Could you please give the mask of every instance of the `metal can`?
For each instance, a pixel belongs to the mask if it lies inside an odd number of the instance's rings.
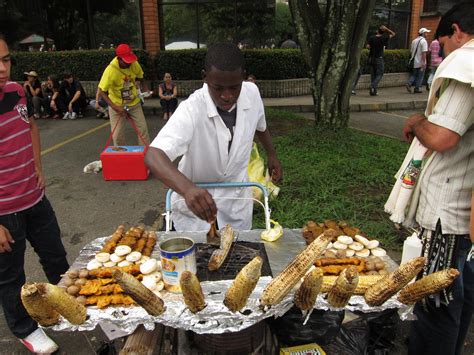
[[[190,271],[196,274],[196,266],[195,245],[192,239],[184,237],[178,237],[165,240],[159,243],[163,280],[167,291],[175,293],[181,293],[180,283],[179,282],[181,275],[184,271]]]

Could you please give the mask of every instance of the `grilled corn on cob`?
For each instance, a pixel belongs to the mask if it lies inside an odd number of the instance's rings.
[[[275,278],[267,285],[262,294],[261,299],[261,304],[264,306],[275,305],[279,303],[291,290],[300,280],[326,248],[330,240],[330,238],[324,235],[321,235],[310,244]]]
[[[353,293],[355,295],[364,295],[367,289],[374,284],[379,281],[383,279],[384,275],[359,275],[359,280],[356,288]],[[321,291],[322,293],[329,292],[332,287],[335,283],[338,277],[339,276],[324,276]]]
[[[119,269],[115,269],[112,274],[114,278],[126,294],[128,294],[135,302],[146,310],[150,315],[157,316],[161,315],[165,310],[164,304],[163,300],[142,284],[131,275]]]
[[[196,275],[189,271],[184,271],[181,276],[180,281],[180,285],[185,303],[191,312],[195,313],[205,308],[206,304],[205,303],[204,297],[200,283]]]
[[[306,275],[301,285],[298,290],[295,294],[294,303],[300,310],[304,311],[308,310],[312,308],[321,289],[322,284],[323,280],[323,273],[321,269],[316,268]]]
[[[235,312],[240,311],[245,306],[250,295],[254,289],[260,277],[263,261],[260,256],[256,256],[246,265],[245,265],[237,275],[234,281],[227,291],[224,300],[224,304],[230,311]]]
[[[387,300],[401,289],[421,271],[426,261],[426,257],[417,257],[403,264],[392,273],[388,274],[380,281],[368,288],[364,296],[366,303],[370,306],[380,306]]]
[[[210,271],[214,271],[220,268],[224,262],[231,248],[234,238],[234,233],[232,227],[229,225],[227,225],[221,230],[220,235],[221,240],[220,243],[220,248],[214,251],[211,256],[208,264],[208,268]]]
[[[36,287],[43,298],[46,302],[67,320],[71,323],[77,325],[82,324],[86,320],[87,314],[85,306],[79,303],[75,298],[68,294],[60,287],[47,283],[37,283]]]
[[[39,293],[37,288],[35,284],[30,284],[26,283],[21,290],[21,299],[24,306],[30,316],[37,322],[42,326],[50,326],[56,324],[58,321],[60,316],[42,297]]]
[[[327,300],[330,305],[337,308],[346,306],[350,298],[353,294],[357,286],[359,279],[358,273],[355,267],[351,266],[343,270],[338,277],[335,283],[328,293]]]
[[[414,283],[407,286],[402,289],[398,296],[399,301],[405,304],[413,304],[428,295],[436,293],[448,287],[459,275],[459,270],[452,268],[450,268],[427,275]]]

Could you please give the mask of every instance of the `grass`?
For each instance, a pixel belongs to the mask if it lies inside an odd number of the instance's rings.
[[[393,178],[408,148],[406,144],[396,140],[348,129],[339,132],[323,131],[315,127],[314,122],[292,113],[274,109],[266,109],[267,121],[283,168],[284,180],[277,185],[281,188],[278,198],[270,202],[272,217],[286,228],[301,228],[308,220],[323,221],[327,219],[344,220],[359,228],[369,236],[378,239],[388,248],[398,249],[402,241],[400,234],[393,226],[383,208],[394,182]],[[264,228],[263,210],[259,206],[254,215],[254,228]],[[259,152],[264,153],[261,147]]]

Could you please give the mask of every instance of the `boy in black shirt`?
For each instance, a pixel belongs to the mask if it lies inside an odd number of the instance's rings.
[[[71,73],[65,73],[63,76],[63,80],[59,88],[59,100],[57,104],[60,111],[65,112],[63,119],[75,119],[82,116],[82,111],[88,104],[85,91],[79,81],[75,79]]]
[[[370,96],[377,96],[377,90],[378,84],[382,78],[384,73],[384,62],[383,57],[384,49],[388,44],[389,39],[395,36],[395,32],[394,32],[383,25],[380,26],[375,35],[371,36],[368,41],[367,47],[369,50],[368,64],[369,64],[371,71],[371,79]]]

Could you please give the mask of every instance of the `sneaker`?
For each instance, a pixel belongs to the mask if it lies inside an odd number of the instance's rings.
[[[29,350],[34,353],[51,354],[58,350],[58,346],[53,340],[49,338],[41,328],[37,328],[35,331],[23,339],[19,339],[22,344]]]
[[[412,92],[415,94],[417,93],[421,93],[423,92],[419,89],[414,88],[416,89]]]
[[[356,91],[354,90],[352,90],[351,93],[352,95],[356,95]]]
[[[410,84],[406,84],[406,86],[405,86],[408,92],[411,93],[412,93],[411,85]]]
[[[78,112],[77,117],[78,118],[83,118],[84,117],[82,112],[80,112],[82,111]]]
[[[34,117],[36,120],[39,119],[40,119],[40,114],[36,113],[35,112]]]
[[[65,120],[69,119],[69,112],[67,112],[63,115],[62,119]]]
[[[109,118],[109,116],[107,112],[104,112],[102,118],[107,119]]]
[[[57,114],[55,114],[50,118],[55,119],[59,119],[60,117],[60,115],[56,113]]]
[[[74,112],[71,113],[69,118],[72,120],[75,120],[77,118],[77,114]]]
[[[376,90],[374,88],[370,88],[370,91],[369,92],[370,96],[376,96],[377,94]]]

